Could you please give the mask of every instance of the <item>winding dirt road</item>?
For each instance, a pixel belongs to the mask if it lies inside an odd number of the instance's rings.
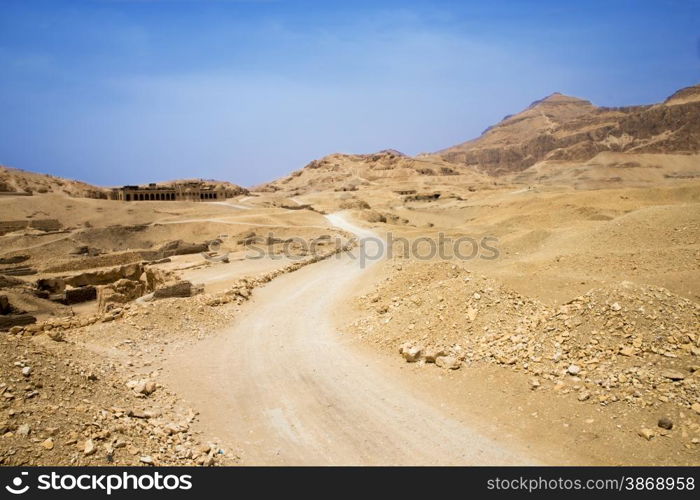
[[[372,263],[362,269],[356,259],[344,254],[280,277],[255,292],[253,300],[244,306],[243,314],[230,329],[186,348],[170,361],[165,374],[167,383],[200,411],[201,425],[225,442],[233,443],[242,450],[244,464],[529,464],[533,460],[480,434],[461,423],[446,416],[439,409],[416,397],[401,381],[346,342],[333,326],[334,310],[348,288]],[[347,222],[341,215],[327,216],[332,224],[362,237],[375,237],[373,233]],[[376,255],[376,248],[368,247],[367,253]]]

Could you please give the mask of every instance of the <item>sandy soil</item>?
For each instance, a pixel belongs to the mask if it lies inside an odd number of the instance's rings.
[[[202,409],[201,422],[205,429],[218,432],[218,436],[241,447],[244,462],[250,464],[524,464],[538,462],[536,458],[512,445],[507,446],[479,433],[416,397],[393,375],[346,344],[333,326],[334,312],[347,286],[369,268],[362,269],[357,262],[346,256],[338,260],[334,258],[277,280],[261,290],[232,328],[183,351],[169,363],[166,378],[172,387]],[[373,235],[337,216],[328,216],[337,226],[361,236]]]
[[[488,129],[480,138],[432,155],[410,157],[389,149],[372,154],[332,154],[244,195],[218,202],[120,202],[103,199],[104,189],[58,178],[0,167],[0,305],[4,326],[0,341],[0,463],[16,465],[253,464],[700,464],[700,191],[697,135],[700,88],[696,85],[652,106],[604,109],[557,93]],[[401,245],[466,237],[492,240],[496,259],[474,258],[456,261],[447,242],[431,257],[419,257]],[[345,246],[350,233],[395,241],[386,260],[362,266],[346,252],[334,253],[336,241]],[[268,252],[257,260],[247,257],[258,240]],[[16,325],[33,315],[37,323]],[[312,243],[323,257],[306,248]]]

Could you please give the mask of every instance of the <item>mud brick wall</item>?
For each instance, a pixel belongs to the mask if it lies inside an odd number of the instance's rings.
[[[19,230],[29,227],[43,231],[49,232],[50,231],[56,231],[62,229],[61,223],[55,219],[37,219],[35,220],[20,220],[0,221],[0,235]]]

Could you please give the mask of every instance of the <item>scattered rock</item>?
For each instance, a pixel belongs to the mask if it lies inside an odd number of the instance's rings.
[[[95,453],[97,449],[93,440],[91,439],[87,439],[89,440],[86,440],[83,447],[83,451],[84,455],[89,456],[94,454]]]
[[[671,430],[673,427],[673,423],[671,419],[667,417],[663,417],[658,420],[658,426],[662,428],[667,430]]]
[[[424,354],[424,359],[426,363],[435,363],[437,358],[442,356],[446,356],[447,354],[444,349],[434,347],[430,347],[425,349]]]
[[[661,376],[665,378],[667,378],[671,380],[678,381],[685,379],[685,374],[679,371],[675,370],[672,370],[668,369],[670,370],[665,370],[661,372]]]
[[[655,435],[654,431],[650,429],[646,428],[643,428],[638,431],[638,436],[642,437],[648,441],[652,439]]]
[[[458,369],[461,365],[461,361],[457,358],[453,356],[438,356],[435,360],[436,366],[447,369],[454,370]]]
[[[567,373],[571,375],[577,375],[581,372],[581,368],[577,365],[573,364],[567,368]]]
[[[146,382],[141,392],[146,395],[149,395],[155,392],[157,387],[155,382],[151,381],[147,381],[149,382]]]
[[[419,360],[422,350],[420,347],[413,346],[408,344],[400,347],[400,352],[404,358],[408,362],[415,362]]]
[[[47,331],[47,336],[52,340],[58,342],[62,342],[64,339],[64,335],[63,331],[57,329],[54,329]]]

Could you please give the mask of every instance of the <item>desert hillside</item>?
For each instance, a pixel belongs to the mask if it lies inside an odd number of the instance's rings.
[[[429,190],[433,186],[445,183],[454,186],[484,187],[507,184],[516,185],[545,184],[571,186],[584,189],[623,186],[652,186],[700,176],[700,85],[679,90],[661,104],[614,108],[597,107],[589,101],[556,93],[534,102],[524,111],[506,117],[499,123],[487,129],[480,137],[434,153],[411,157],[394,150],[386,150],[371,154],[332,154],[314,161],[284,178],[258,186],[257,190],[265,192],[282,192],[292,195],[329,189],[337,191],[353,191],[383,186],[400,190]]]
[[[84,182],[62,178],[54,175],[36,173],[0,165],[0,195],[14,195],[19,194],[24,195],[50,193],[64,194],[69,196],[78,197],[86,197],[97,198],[106,197],[107,193],[106,189],[88,184]]]
[[[524,111],[504,118],[501,122],[486,130],[480,137],[438,152],[435,156],[460,165],[473,166],[488,174],[499,175],[522,171],[542,161],[564,161],[587,162],[600,153],[655,154],[694,154],[700,149],[700,84],[679,91],[660,104],[614,108],[596,107],[588,101],[556,93],[533,103]]]
[[[223,188],[235,195],[248,194],[248,190],[241,186],[228,181],[225,181],[213,179],[206,179],[194,178],[192,179],[179,179],[160,182],[156,183],[157,186],[176,186],[199,185],[208,188]],[[146,185],[142,185],[143,188]]]
[[[437,157],[431,158],[414,158],[394,150],[384,150],[373,154],[332,154],[311,162],[303,168],[281,179],[256,187],[255,191],[266,192],[283,192],[292,195],[314,191],[332,190],[337,191],[354,191],[368,187],[383,187],[387,189],[400,189],[405,183],[428,187],[437,182],[447,182],[458,185],[484,184],[489,182],[488,176],[483,175],[472,169],[465,169]]]

